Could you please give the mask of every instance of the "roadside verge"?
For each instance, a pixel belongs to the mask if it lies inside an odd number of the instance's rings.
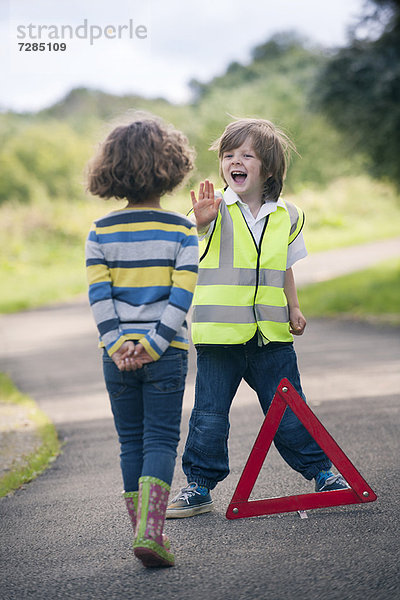
[[[33,400],[20,392],[6,374],[0,372],[0,498],[19,488],[24,484],[34,479],[48,467],[55,459],[60,452],[61,445],[54,426],[45,413],[41,411]]]

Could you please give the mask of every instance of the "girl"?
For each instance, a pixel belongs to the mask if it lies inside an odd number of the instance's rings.
[[[124,488],[124,497],[134,531],[134,553],[146,567],[173,566],[174,558],[163,532],[166,507],[175,464],[180,428],[182,401],[187,370],[188,334],[186,320],[197,278],[198,244],[195,226],[186,217],[161,209],[160,200],[162,195],[175,189],[193,168],[193,154],[184,135],[155,117],[145,115],[126,126],[119,126],[110,133],[89,165],[88,174],[88,191],[105,199],[113,197],[127,200],[127,205],[102,217],[93,224],[86,243],[86,259],[90,304],[100,337],[100,345],[103,349],[103,372],[121,448],[120,459]]]

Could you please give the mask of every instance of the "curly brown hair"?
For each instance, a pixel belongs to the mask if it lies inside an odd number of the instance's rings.
[[[227,125],[222,135],[211,145],[210,150],[217,150],[220,162],[224,153],[240,147],[247,138],[251,138],[254,149],[262,164],[262,173],[265,179],[264,181],[263,200],[270,200],[277,201],[281,193],[291,151],[297,153],[295,145],[284,132],[279,129],[271,122],[265,119],[243,118],[234,121]],[[222,167],[220,173],[223,178]]]
[[[194,167],[194,152],[184,134],[154,115],[146,115],[137,118],[127,125],[116,126],[101,145],[97,153],[88,164],[87,173],[87,189],[93,194],[107,199],[111,198],[126,199],[133,204],[160,197],[176,188]]]

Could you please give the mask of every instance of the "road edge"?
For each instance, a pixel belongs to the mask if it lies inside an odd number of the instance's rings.
[[[14,444],[18,445],[23,450],[16,453],[12,460],[3,468],[4,474],[0,476],[0,498],[5,497],[19,489],[25,484],[35,479],[53,463],[61,451],[61,444],[55,426],[46,414],[41,410],[33,399],[20,392],[8,375],[0,372],[0,415],[8,418],[1,421],[8,421],[9,425],[3,426],[0,432],[7,435],[7,445],[13,449]],[[28,430],[30,435],[30,444],[26,444],[24,438]],[[4,464],[5,460],[0,447],[0,465]]]

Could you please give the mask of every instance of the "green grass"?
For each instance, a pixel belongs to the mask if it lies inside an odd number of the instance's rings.
[[[394,187],[371,179],[365,176],[337,180],[324,189],[305,189],[289,199],[300,206],[305,211],[306,217],[304,232],[307,247],[310,252],[319,252],[335,248],[355,245],[381,239],[399,236],[400,210],[400,198]]]
[[[54,426],[45,414],[39,409],[34,401],[20,392],[6,374],[0,372],[0,413],[4,411],[13,414],[13,410],[18,410],[18,414],[23,414],[25,419],[33,425],[36,436],[38,440],[37,447],[33,452],[21,457],[12,464],[10,470],[0,477],[0,498],[28,482],[34,479],[43,472],[60,452],[60,443]]]
[[[0,233],[2,241],[2,253],[0,257],[0,277],[2,284],[2,292],[0,296],[0,313],[9,313],[37,307],[54,302],[67,300],[86,291],[87,287],[86,279],[84,247],[87,235],[93,220],[110,211],[125,206],[124,202],[107,202],[84,198],[79,202],[70,202],[61,198],[56,201],[45,200],[32,204],[7,204],[0,207]],[[167,197],[163,203],[164,207],[186,213],[191,207],[189,193],[180,192],[174,199]]]
[[[310,285],[299,290],[299,299],[302,310],[307,317],[336,317],[358,319],[395,326],[400,326],[400,259],[392,259],[365,270],[324,282]]]
[[[8,313],[33,308],[54,302],[67,300],[86,291],[86,277],[84,263],[84,243],[92,221],[107,212],[125,204],[82,197],[81,201],[72,202],[62,198],[52,200],[42,197],[31,204],[6,203],[0,207],[0,233],[2,241],[2,253],[0,257],[0,277],[2,284],[2,293],[0,297],[0,313]],[[337,181],[324,190],[304,189],[294,196],[286,196],[306,211],[305,239],[308,250],[314,252],[397,236],[400,219],[400,204],[399,197],[391,186],[375,182],[365,176]],[[191,207],[188,190],[180,190],[176,195],[163,199],[162,206],[186,214]],[[221,182],[215,179],[216,186],[221,186]]]

